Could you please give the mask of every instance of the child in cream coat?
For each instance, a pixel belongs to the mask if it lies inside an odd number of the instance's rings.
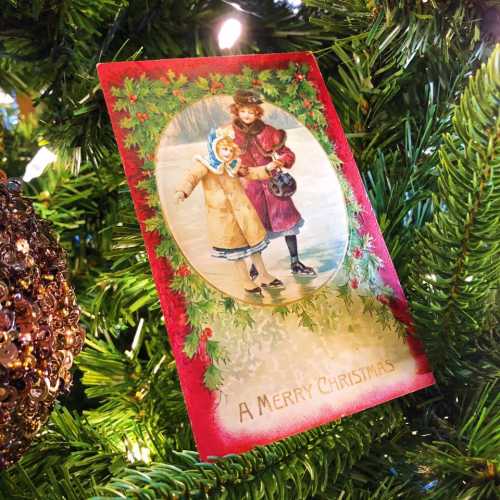
[[[239,177],[246,174],[252,179],[268,179],[270,175],[269,168],[262,167],[240,172],[239,149],[235,143],[230,129],[218,129],[210,132],[208,139],[209,158],[195,157],[195,167],[188,172],[183,181],[176,189],[176,201],[181,202],[188,198],[197,185],[201,182],[204,192],[208,226],[208,236],[213,249],[213,255],[233,262],[235,272],[246,292],[253,294],[262,294],[262,288],[283,288],[283,282],[267,272],[261,253],[268,245],[267,233],[254,207],[246,194]],[[248,256],[257,269],[259,281],[255,282],[250,279],[245,261]]]

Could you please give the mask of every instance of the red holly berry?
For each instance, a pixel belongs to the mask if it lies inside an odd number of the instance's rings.
[[[147,113],[136,112],[136,116],[139,120],[142,123],[147,120],[149,119],[149,117]]]
[[[353,257],[357,259],[361,258],[363,254],[363,252],[361,248],[359,247],[357,247],[353,250],[352,255]]]
[[[301,82],[299,81],[303,81],[305,78],[305,76],[304,75],[300,73],[296,73],[295,76],[295,80]]]
[[[351,288],[356,289],[359,287],[359,280],[357,278],[353,278],[352,280],[351,278],[350,284]]]
[[[252,85],[255,86],[259,86],[263,83],[259,80],[257,79],[253,79],[255,80],[252,80]]]
[[[213,335],[213,332],[211,328],[209,327],[205,327],[207,328],[204,328],[201,334],[201,338],[202,340],[206,340]]]
[[[187,277],[192,273],[187,265],[182,265],[177,269],[176,274],[177,276],[182,277]]]
[[[306,109],[310,109],[312,106],[312,102],[308,99],[304,99],[303,102],[303,104]]]
[[[130,95],[129,98],[130,102],[135,103],[137,100],[137,96],[135,95]]]
[[[214,94],[220,89],[224,88],[224,84],[221,82],[213,81],[210,88],[211,93]]]
[[[381,294],[377,296],[377,300],[383,304],[388,305],[390,304],[390,298],[385,295]]]

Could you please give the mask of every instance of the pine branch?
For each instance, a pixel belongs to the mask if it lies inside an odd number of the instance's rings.
[[[162,325],[152,325],[148,323],[140,324],[131,347],[123,352],[114,345],[120,341],[111,339],[105,340],[87,340],[87,347],[76,362],[83,373],[82,382],[86,388],[86,395],[93,401],[99,401],[100,405],[96,408],[85,411],[85,415],[90,424],[94,425],[113,436],[111,441],[119,446],[125,435],[131,441],[139,443],[150,450],[151,460],[168,460],[171,455],[171,450],[194,445],[190,429],[186,424],[187,415],[179,385],[174,361],[167,345],[166,333],[161,338],[157,331],[163,329]],[[122,331],[120,339],[123,346],[123,332]]]
[[[500,170],[500,118],[499,109],[500,73],[500,46],[496,47],[489,60],[470,80],[453,117],[454,133],[445,135],[443,145],[440,150],[440,173],[435,205],[440,207],[433,220],[420,234],[415,248],[413,270],[410,281],[412,305],[419,332],[425,342],[434,366],[441,378],[466,376],[471,373],[468,363],[475,352],[474,341],[489,330],[496,308],[493,297],[499,281],[500,262],[498,255],[500,244],[498,225],[500,214],[500,188],[498,181]],[[487,361],[483,364],[485,377],[498,377],[498,368]]]
[[[388,436],[403,424],[401,412],[396,404],[387,404],[264,447],[260,447],[242,455],[231,455],[211,463],[199,463],[197,453],[189,451],[174,452],[168,463],[143,464],[129,449],[124,454],[122,445],[111,444],[115,436],[88,422],[71,415],[68,411],[57,408],[49,426],[39,443],[34,446],[20,464],[0,476],[1,493],[8,499],[46,498],[50,500],[64,497],[63,483],[68,479],[75,491],[86,491],[88,495],[69,497],[77,499],[93,495],[101,499],[119,496],[139,498],[224,498],[237,500],[250,499],[296,498],[303,499],[320,492],[369,451],[370,447]],[[41,458],[50,457],[48,461]]]
[[[50,422],[37,443],[31,448],[23,458],[22,463],[2,473],[0,477],[0,499],[28,498],[47,499],[66,498],[85,498],[84,490],[90,494],[93,481],[101,481],[111,476],[111,471],[115,468],[123,468],[127,462],[122,451],[117,448],[109,441],[109,437],[78,416],[57,405],[51,416]],[[72,490],[78,494],[66,496]]]
[[[39,103],[44,105],[42,134],[63,160],[77,171],[81,161],[89,161],[96,167],[107,168],[106,159],[116,148],[95,69],[97,63],[107,61],[165,58],[212,55],[219,54],[216,33],[222,19],[228,15],[238,15],[246,25],[245,35],[241,42],[241,49],[248,51],[303,50],[321,46],[318,30],[310,26],[305,29],[303,20],[290,15],[289,9],[270,0],[255,2],[244,12],[234,8],[233,3],[219,0],[168,0],[160,1],[138,0],[91,0],[67,2],[60,0],[37,0],[32,8],[18,2],[3,4],[0,18],[0,56],[8,61],[11,75],[24,74],[31,90],[41,92]],[[14,79],[0,78],[11,87]]]
[[[417,413],[413,410],[406,426],[389,439],[372,447],[369,453],[344,475],[346,480],[331,485],[318,499],[336,498],[365,499],[426,498],[443,500],[454,499],[497,499],[499,491],[500,436],[498,432],[500,421],[500,397],[498,393],[498,383],[490,383],[464,395],[463,388],[456,394],[449,394],[426,408],[420,408]],[[416,396],[405,397],[407,403]]]
[[[308,0],[307,4],[318,9],[310,22],[319,26],[331,45],[318,54],[331,76],[328,82],[336,108],[351,144],[358,165],[364,177],[368,192],[396,267],[404,280],[408,258],[404,248],[412,244],[415,231],[431,218],[433,209],[431,194],[436,189],[434,168],[443,132],[449,130],[453,100],[465,83],[467,75],[476,64],[484,47],[477,40],[477,28],[474,23],[475,11],[456,2],[431,2],[417,4],[403,0],[392,1],[376,0],[367,2]]]
[[[320,500],[328,500],[340,498],[344,500],[390,500],[398,498],[404,498],[406,484],[401,484],[394,478],[388,477],[379,482],[375,485],[369,484],[363,487],[362,478],[346,478],[346,482],[340,487],[333,486],[324,493],[314,498]]]
[[[500,394],[498,390],[498,383],[492,383],[480,388],[470,400],[464,399],[460,413],[461,417],[454,428],[444,423],[448,431],[446,440],[435,440],[422,446],[415,452],[409,454],[409,458],[418,468],[419,474],[425,483],[429,485],[427,498],[445,500],[450,498],[465,499],[471,498],[488,500],[498,498],[500,493],[500,418]]]
[[[47,168],[45,174],[24,188],[33,200],[35,208],[41,217],[51,221],[58,232],[62,246],[67,250],[72,270],[72,283],[76,287],[84,318],[93,332],[108,330],[119,324],[135,325],[141,315],[159,319],[161,315],[156,292],[138,223],[128,189],[123,186],[126,182],[119,164],[119,172],[112,169],[96,169],[87,163],[83,163],[77,176],[58,163]]]
[[[99,499],[109,498],[119,495],[137,497],[169,496],[175,498],[222,498],[238,500],[249,499],[297,498],[302,499],[321,491],[341,473],[367,452],[372,442],[380,440],[401,425],[401,415],[394,407],[387,405],[341,421],[302,434],[239,456],[231,456],[211,464],[199,464],[195,456],[186,452],[178,454],[179,462],[175,464],[154,464],[133,469],[125,469],[106,485],[98,487]]]

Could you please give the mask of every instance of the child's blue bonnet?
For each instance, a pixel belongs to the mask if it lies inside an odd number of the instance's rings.
[[[216,150],[216,146],[217,142],[227,136],[218,133],[216,129],[212,128],[209,133],[208,138],[208,161],[209,165],[207,165],[213,172],[218,174],[222,174],[224,169],[224,163],[222,159],[218,156]],[[229,164],[228,173],[232,175],[234,171],[237,167],[238,161],[237,159],[233,159]]]

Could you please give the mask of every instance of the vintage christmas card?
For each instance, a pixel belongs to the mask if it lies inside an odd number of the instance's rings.
[[[411,320],[403,293],[333,105],[314,57],[309,52],[101,64],[98,70],[155,279],[195,438],[202,458],[242,452],[384,402],[432,384],[434,380],[419,342],[412,335]]]

